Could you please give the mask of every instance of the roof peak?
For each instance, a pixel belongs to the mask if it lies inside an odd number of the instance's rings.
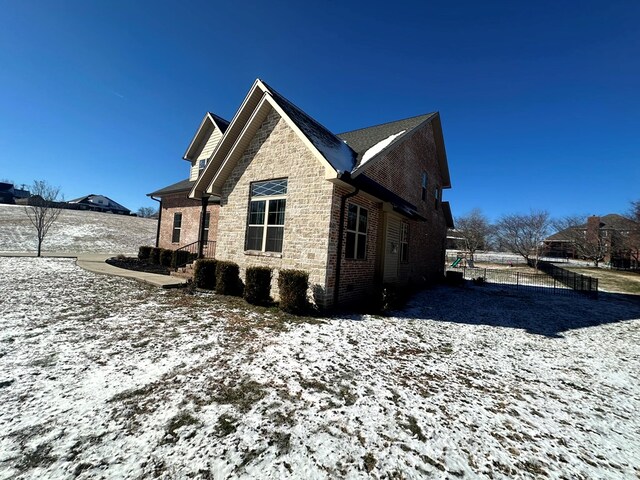
[[[385,126],[400,122],[416,119],[423,117],[425,120],[430,117],[438,113],[437,110],[436,112],[432,112],[413,116],[399,119],[374,125],[369,126],[356,129],[339,133],[336,135],[343,135],[361,131],[373,128]]]

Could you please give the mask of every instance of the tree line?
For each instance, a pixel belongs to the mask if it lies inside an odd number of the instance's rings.
[[[563,241],[570,245],[577,257],[592,261],[597,266],[604,259],[613,244],[618,251],[623,251],[633,259],[636,265],[640,263],[640,200],[632,201],[628,210],[622,216],[635,222],[629,229],[619,230],[613,229],[607,231],[607,236],[589,233],[584,227],[588,217],[581,215],[571,215],[560,218],[552,218],[548,212],[543,210],[533,210],[525,214],[505,214],[492,224],[479,208],[471,210],[468,214],[456,218],[455,225],[456,236],[464,241],[464,247],[472,260],[475,253],[480,250],[494,250],[510,252],[521,256],[528,262],[531,258],[536,264],[538,258],[544,254],[544,240],[553,232],[563,232]]]

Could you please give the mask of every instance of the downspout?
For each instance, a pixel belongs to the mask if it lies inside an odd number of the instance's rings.
[[[336,275],[333,296],[333,306],[334,308],[338,305],[340,281],[341,265],[343,242],[343,238],[344,224],[346,201],[359,193],[359,189],[357,186],[354,191],[341,197],[340,213],[340,217],[338,233],[337,253],[335,275]]]
[[[158,199],[154,198],[153,195],[149,195],[150,198],[155,201],[159,202],[158,213],[158,220],[156,238],[155,247],[158,247],[159,245],[160,228],[162,215],[162,198]]]
[[[200,221],[198,237],[198,258],[203,258],[203,252],[204,244],[203,246],[204,232],[205,220],[209,197],[207,196],[201,198],[202,205],[200,217]]]

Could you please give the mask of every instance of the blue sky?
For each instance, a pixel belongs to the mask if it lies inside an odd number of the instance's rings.
[[[67,199],[100,192],[132,209],[157,205],[144,194],[187,177],[189,163],[180,159],[207,109],[230,120],[256,77],[263,79],[335,133],[438,110],[441,114],[453,186],[445,195],[457,216],[479,207],[493,220],[503,214],[545,209],[556,217],[573,213],[600,214],[625,211],[640,194],[640,2],[386,2],[154,2],[0,0],[0,177],[28,184],[39,178],[60,186]]]

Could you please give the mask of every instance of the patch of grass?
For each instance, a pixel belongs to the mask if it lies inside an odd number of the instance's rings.
[[[364,468],[367,473],[370,473],[375,467],[377,463],[377,461],[373,454],[371,452],[367,452],[363,457]]]
[[[599,290],[618,292],[629,294],[640,295],[640,273],[625,271],[613,270],[598,268],[584,268],[567,266],[566,269],[582,275],[593,277],[598,279],[598,284]]]
[[[215,429],[219,437],[223,437],[229,435],[233,433],[237,430],[237,419],[227,414],[222,414],[218,419]]]
[[[407,423],[400,423],[400,426],[411,433],[412,435],[416,437],[421,441],[426,441],[427,439],[419,425],[418,426],[417,419],[413,416],[407,416]]]
[[[176,432],[181,428],[188,426],[200,425],[200,421],[189,413],[187,412],[181,412],[169,420],[169,421],[165,429],[166,433],[165,438],[165,443],[175,443],[178,439]]]
[[[24,453],[17,466],[20,470],[27,470],[39,467],[45,467],[54,463],[58,458],[51,455],[52,446],[45,444],[40,444],[34,449]]]
[[[261,384],[255,381],[246,379],[234,385],[220,385],[217,389],[212,400],[222,404],[229,404],[234,406],[243,413],[248,411],[252,408],[254,404],[261,400],[266,394],[266,392]]]

